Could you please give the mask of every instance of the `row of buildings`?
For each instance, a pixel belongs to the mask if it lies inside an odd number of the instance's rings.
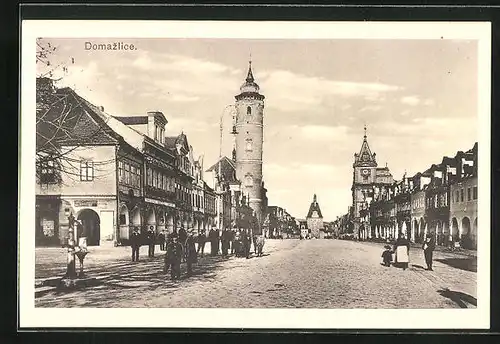
[[[342,234],[350,234],[359,240],[376,239],[394,239],[402,231],[412,242],[421,242],[427,233],[433,234],[438,245],[460,245],[465,248],[473,249],[477,248],[478,200],[477,174],[478,170],[478,147],[477,143],[467,151],[458,151],[454,157],[444,157],[439,163],[431,165],[428,169],[411,176],[403,176],[402,180],[395,181],[387,166],[381,168],[377,165],[376,154],[371,152],[368,144],[365,127],[365,134],[360,152],[356,154],[353,166],[352,205],[345,214],[335,220],[335,226]]]
[[[68,236],[70,216],[78,220],[78,237],[86,237],[89,246],[107,243],[118,245],[127,244],[131,231],[137,226],[143,233],[151,227],[158,233],[164,230],[171,232],[182,227],[198,229],[246,227],[261,233],[267,209],[267,194],[262,177],[263,121],[264,98],[254,80],[250,63],[247,76],[232,106],[236,113],[233,125],[234,144],[231,158],[220,155],[219,159],[205,171],[203,156],[196,158],[186,134],[168,135],[166,116],[159,110],[136,116],[113,116],[80,96],[71,88],[56,88],[52,80],[47,78],[37,78],[36,241],[37,246],[63,245]]]
[[[268,207],[268,217],[270,221],[268,225],[269,231],[269,237],[273,238],[288,237],[317,238],[315,239],[332,238],[338,237],[339,234],[334,222],[328,222],[324,221],[322,212],[318,202],[316,194],[314,194],[313,199],[309,207],[309,209],[305,218],[294,218],[283,208],[276,206],[272,206]]]

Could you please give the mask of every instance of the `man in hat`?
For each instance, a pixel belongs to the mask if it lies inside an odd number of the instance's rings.
[[[426,234],[426,238],[423,243],[422,248],[424,252],[424,256],[427,267],[427,270],[432,271],[433,271],[432,267],[433,253],[435,246],[434,235],[430,234]]]
[[[132,250],[132,261],[139,261],[140,238],[139,228],[138,227],[134,227],[130,237],[130,243]]]
[[[222,239],[221,237],[222,245],[222,253],[223,257],[227,257],[229,252],[231,237],[231,231],[230,231],[226,228],[225,228],[222,233]]]
[[[172,240],[167,246],[166,259],[166,263],[170,264],[171,274],[171,280],[180,279],[180,266],[183,253],[183,249],[181,245],[178,241],[178,234],[172,234]]]
[[[190,276],[192,275],[192,264],[197,262],[197,253],[195,245],[194,230],[190,229],[188,232],[188,235],[185,244],[186,255],[187,269],[187,275]]]
[[[158,240],[160,245],[160,249],[161,251],[165,251],[165,243],[166,239],[165,232],[163,229],[158,235]]]
[[[251,240],[248,230],[245,229],[242,234],[243,234],[242,238],[243,250],[243,255],[247,258],[245,259],[249,259],[250,252]]]
[[[200,229],[198,233],[197,240],[198,243],[197,252],[199,254],[201,250],[201,257],[203,257],[204,253],[204,249],[206,242],[206,236],[205,231],[204,229]]]
[[[154,227],[152,226],[150,226],[147,233],[148,246],[149,246],[148,256],[151,258],[154,257],[155,243],[155,239],[156,235],[155,234]]]

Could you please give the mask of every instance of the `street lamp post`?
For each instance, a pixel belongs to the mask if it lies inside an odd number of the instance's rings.
[[[218,176],[219,190],[217,193],[220,197],[218,217],[219,216],[218,226],[219,224],[219,230],[223,229],[222,223],[223,221],[223,215],[224,207],[223,196],[225,192],[222,189],[222,175],[221,164],[222,154],[223,136],[223,132],[224,116],[227,109],[232,108],[234,109],[235,105],[231,104],[225,106],[221,113],[220,118],[220,123],[219,152]]]

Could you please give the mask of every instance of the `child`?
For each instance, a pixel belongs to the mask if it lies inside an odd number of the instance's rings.
[[[382,254],[383,261],[383,265],[387,267],[390,267],[390,264],[392,260],[392,255],[393,253],[391,249],[391,246],[387,245],[384,246],[385,250]]]

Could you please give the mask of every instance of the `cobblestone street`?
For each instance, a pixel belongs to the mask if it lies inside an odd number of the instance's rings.
[[[147,247],[142,247],[140,263],[130,262],[130,247],[106,248],[92,248],[86,260],[86,271],[89,276],[102,278],[103,283],[98,286],[67,293],[48,293],[35,300],[36,307],[154,307],[287,308],[454,308],[476,307],[476,273],[474,269],[475,257],[449,252],[435,251],[435,271],[425,271],[422,250],[413,247],[410,253],[410,268],[405,271],[394,267],[387,268],[380,264],[383,244],[335,240],[266,240],[264,256],[259,258],[252,255],[252,259],[212,257],[201,258],[195,267],[194,276],[185,278],[185,263],[182,267],[183,277],[178,281],[170,281],[169,276],[163,273],[163,252],[159,252],[154,259],[147,259]],[[63,275],[65,267],[65,254],[63,249],[36,249],[36,278],[45,278]]]

